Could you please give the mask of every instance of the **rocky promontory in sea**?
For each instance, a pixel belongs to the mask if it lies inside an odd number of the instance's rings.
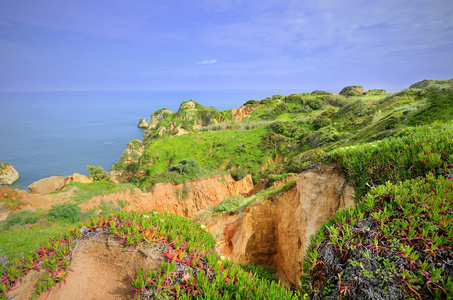
[[[5,185],[10,185],[19,179],[19,173],[15,170],[13,166],[6,162],[0,162],[0,184]]]

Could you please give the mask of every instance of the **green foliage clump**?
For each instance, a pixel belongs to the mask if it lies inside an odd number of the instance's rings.
[[[48,214],[48,218],[52,220],[59,220],[72,222],[76,222],[80,220],[81,209],[78,205],[74,203],[70,203],[66,202],[66,203],[55,205],[49,210]]]
[[[45,217],[41,211],[38,212],[33,209],[24,209],[26,210],[15,211],[10,213],[7,218],[2,225],[2,229],[5,230],[11,228],[12,226],[19,225],[25,225],[34,224]]]
[[[310,94],[315,95],[331,95],[333,94],[325,91],[318,90],[315,90]]]
[[[386,94],[386,90],[382,89],[371,89],[366,93],[369,95],[384,95]]]
[[[336,213],[333,219],[326,221],[316,235],[312,236],[303,265],[305,274],[300,276],[307,293],[320,299],[326,299],[320,295],[333,283],[335,294],[345,294],[358,299],[373,299],[384,298],[401,299],[405,297],[416,298],[423,295],[427,298],[446,299],[453,294],[453,265],[450,264],[453,247],[453,217],[451,213],[453,206],[452,178],[436,177],[429,173],[426,177],[409,180],[395,184],[389,182],[374,189],[354,207]]]
[[[87,177],[92,179],[95,181],[111,181],[111,178],[109,174],[100,166],[96,167],[92,166],[87,166],[87,167],[89,174]]]
[[[242,179],[248,175],[246,170],[242,168],[237,168],[237,169],[231,172],[231,177],[232,175],[233,179],[237,181]]]
[[[257,105],[261,104],[260,101],[254,100],[249,100],[243,104],[244,106],[249,105]]]
[[[313,128],[316,130],[327,126],[332,125],[332,121],[325,115],[323,115],[321,114],[313,120]]]
[[[168,171],[170,172],[175,171],[182,175],[191,176],[195,176],[199,174],[201,170],[199,165],[198,162],[192,159],[183,159],[176,164],[169,167]]]
[[[244,197],[240,195],[232,195],[234,196],[229,196],[223,199],[222,202],[212,208],[212,211],[217,213],[222,212],[233,211],[237,209],[244,200]]]

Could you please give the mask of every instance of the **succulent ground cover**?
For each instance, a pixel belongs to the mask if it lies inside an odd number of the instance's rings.
[[[1,298],[5,299],[31,270],[44,270],[37,284],[34,297],[50,291],[56,284],[64,284],[70,267],[72,257],[79,241],[99,231],[105,231],[112,238],[116,238],[123,247],[153,247],[160,250],[164,259],[159,269],[153,270],[139,269],[132,283],[136,299],[296,299],[292,292],[273,281],[255,278],[251,273],[246,272],[239,266],[219,255],[214,249],[215,241],[202,227],[194,222],[179,216],[154,211],[149,213],[131,212],[123,212],[106,216],[93,216],[90,221],[81,224],[51,239],[43,244],[34,252],[24,256],[21,260],[16,260],[3,269],[0,284]]]
[[[356,207],[337,212],[334,218],[325,222],[319,232],[313,237],[304,262],[304,274],[301,278],[303,288],[315,299],[449,299],[453,293],[453,151],[452,147],[453,131],[450,124],[433,128],[408,128],[395,137],[375,143],[334,151],[330,157],[336,162],[338,167],[355,187],[357,192]]]

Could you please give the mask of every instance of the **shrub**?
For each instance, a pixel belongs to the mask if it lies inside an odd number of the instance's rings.
[[[272,97],[272,99],[269,97],[268,97],[264,99],[259,102],[261,104],[269,105],[270,104],[274,102],[273,99]]]
[[[333,95],[330,93],[325,91],[315,90],[310,94],[315,95]]]
[[[246,170],[241,168],[239,168],[231,172],[232,177],[237,181],[242,179],[248,175]]]
[[[87,176],[95,181],[111,181],[111,178],[109,174],[100,166],[96,167],[92,166],[87,166],[89,174],[89,175]]]
[[[249,105],[256,105],[260,104],[260,101],[254,100],[249,100],[243,104],[244,106]]]
[[[328,126],[332,124],[332,122],[328,117],[324,115],[321,115],[317,117],[313,120],[313,128],[316,130],[320,129],[320,128]]]
[[[323,105],[323,101],[322,98],[314,98],[316,99],[311,99],[308,103],[308,105],[311,109],[316,110],[317,110],[321,109]]]
[[[184,159],[174,165],[169,167],[168,171],[170,172],[175,171],[182,175],[190,176],[194,176],[200,173],[201,169],[197,161],[196,161],[192,159]]]
[[[81,210],[79,206],[78,205],[74,203],[70,203],[66,202],[66,203],[56,205],[51,208],[48,213],[48,218],[54,220],[61,220],[65,221],[76,222],[80,220],[80,214]]]

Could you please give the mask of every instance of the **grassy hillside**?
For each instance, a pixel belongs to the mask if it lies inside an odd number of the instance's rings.
[[[304,274],[301,278],[305,291],[316,299],[330,299],[341,295],[354,298],[391,299],[413,298],[434,299],[448,299],[453,293],[453,133],[453,122],[444,125],[428,126],[417,128],[407,128],[394,137],[371,144],[366,144],[333,151],[330,155],[330,159],[335,162],[351,184],[356,187],[357,197],[356,207],[337,212],[334,219],[328,220],[313,238],[304,262]]]
[[[246,102],[245,106],[253,106],[251,113],[242,121],[233,121],[232,110],[218,111],[211,107],[205,107],[193,101],[187,101],[182,103],[178,112],[173,113],[167,110],[158,110],[152,114],[150,122],[144,142],[134,141],[117,164],[112,167],[113,170],[125,170],[131,172],[131,181],[142,188],[149,188],[153,183],[165,180],[166,176],[160,176],[174,164],[183,159],[189,158],[195,160],[205,170],[205,174],[216,171],[234,171],[240,168],[252,175],[255,181],[273,174],[300,171],[306,162],[319,161],[334,149],[365,142],[371,142],[392,136],[409,126],[420,126],[435,122],[446,123],[453,117],[453,106],[451,102],[453,95],[453,87],[446,85],[445,81],[440,81],[439,85],[435,82],[422,89],[414,88],[392,94],[378,93],[347,93],[343,95],[335,95],[319,91],[285,96],[277,95],[258,101],[253,100]],[[139,154],[135,153],[133,148],[144,148]]]
[[[178,112],[160,110],[152,113],[144,141],[133,141],[112,170],[131,172],[128,186],[103,183],[76,184],[72,203],[55,207],[49,211],[21,211],[10,214],[0,227],[0,256],[7,256],[1,270],[0,292],[5,299],[5,293],[40,261],[46,266],[47,274],[36,287],[36,296],[65,278],[75,245],[82,234],[79,230],[83,225],[90,231],[99,230],[118,239],[126,247],[152,247],[159,243],[164,245],[165,262],[157,271],[139,270],[133,281],[138,299],[154,298],[158,290],[162,298],[194,299],[198,297],[210,299],[291,299],[302,298],[325,299],[448,299],[453,292],[453,145],[453,80],[420,82],[401,92],[389,94],[379,90],[367,92],[355,89],[341,96],[320,91],[283,96],[278,94],[259,101],[247,101],[251,113],[243,121],[234,121],[233,110],[221,111],[190,101],[183,102]],[[122,208],[105,206],[98,217],[93,211],[81,215],[79,205],[91,196],[136,186],[149,190],[155,182],[179,182],[222,172],[232,172],[236,179],[251,173],[254,180],[283,178],[320,162],[334,162],[356,190],[356,207],[338,213],[313,237],[304,262],[304,273],[299,291],[288,291],[268,278],[264,269],[248,267],[249,273],[214,252],[214,239],[194,222],[165,213],[130,213],[118,212]],[[251,198],[229,198],[212,211],[239,211],[261,196],[291,187],[290,182],[281,187],[266,190]],[[2,188],[0,198],[2,207],[16,207],[20,201],[12,190]],[[176,276],[175,271],[187,270],[188,277]]]

